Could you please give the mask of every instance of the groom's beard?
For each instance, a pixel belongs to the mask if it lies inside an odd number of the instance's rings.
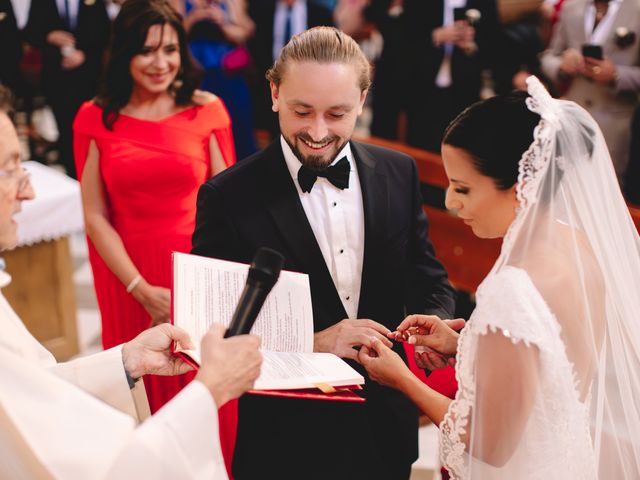
[[[313,171],[320,172],[324,171],[333,163],[337,156],[350,140],[348,139],[339,144],[336,143],[341,139],[336,135],[326,137],[318,142],[316,142],[307,134],[303,133],[294,135],[296,142],[290,141],[288,137],[283,134],[283,137],[300,163],[306,167]],[[323,155],[304,155],[297,146],[298,141],[303,141],[303,139],[309,142],[317,143],[323,143],[335,142],[335,145],[330,153]]]

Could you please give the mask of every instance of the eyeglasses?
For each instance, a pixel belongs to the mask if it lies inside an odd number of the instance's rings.
[[[18,187],[18,193],[23,193],[30,184],[30,172],[23,168],[16,168],[18,169],[6,170],[0,170],[0,178],[6,178],[13,181],[13,180],[17,181]]]

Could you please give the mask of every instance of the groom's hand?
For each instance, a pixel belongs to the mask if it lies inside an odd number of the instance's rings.
[[[321,352],[332,353],[342,358],[348,358],[358,361],[358,352],[356,349],[364,345],[370,346],[372,338],[377,338],[388,347],[392,347],[392,342],[387,339],[387,335],[391,333],[390,330],[380,323],[367,319],[345,319],[335,325],[314,334],[314,352]]]

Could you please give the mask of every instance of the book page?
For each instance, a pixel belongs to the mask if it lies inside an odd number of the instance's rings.
[[[183,328],[189,333],[194,343],[198,346],[202,337],[212,323],[217,323],[228,326],[245,285],[249,265],[180,253],[173,253],[173,318],[174,324]],[[282,271],[276,284],[271,291],[250,333],[260,336],[262,340],[262,348],[266,350],[308,352],[313,351],[313,318],[310,289],[308,275],[294,272]]]
[[[313,388],[316,384],[324,383],[334,386],[346,386],[364,383],[364,379],[358,372],[337,356],[327,353],[309,353],[275,352],[262,350],[263,360],[261,373],[254,386],[254,390],[298,389],[305,388]]]

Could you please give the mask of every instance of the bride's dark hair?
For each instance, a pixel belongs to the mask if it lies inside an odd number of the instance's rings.
[[[442,143],[465,150],[473,158],[474,164],[480,173],[493,179],[498,189],[507,190],[517,183],[519,161],[533,141],[534,129],[540,121],[540,116],[528,109],[525,101],[528,96],[526,92],[514,92],[509,94],[496,96],[473,104],[456,117],[447,128]]]

